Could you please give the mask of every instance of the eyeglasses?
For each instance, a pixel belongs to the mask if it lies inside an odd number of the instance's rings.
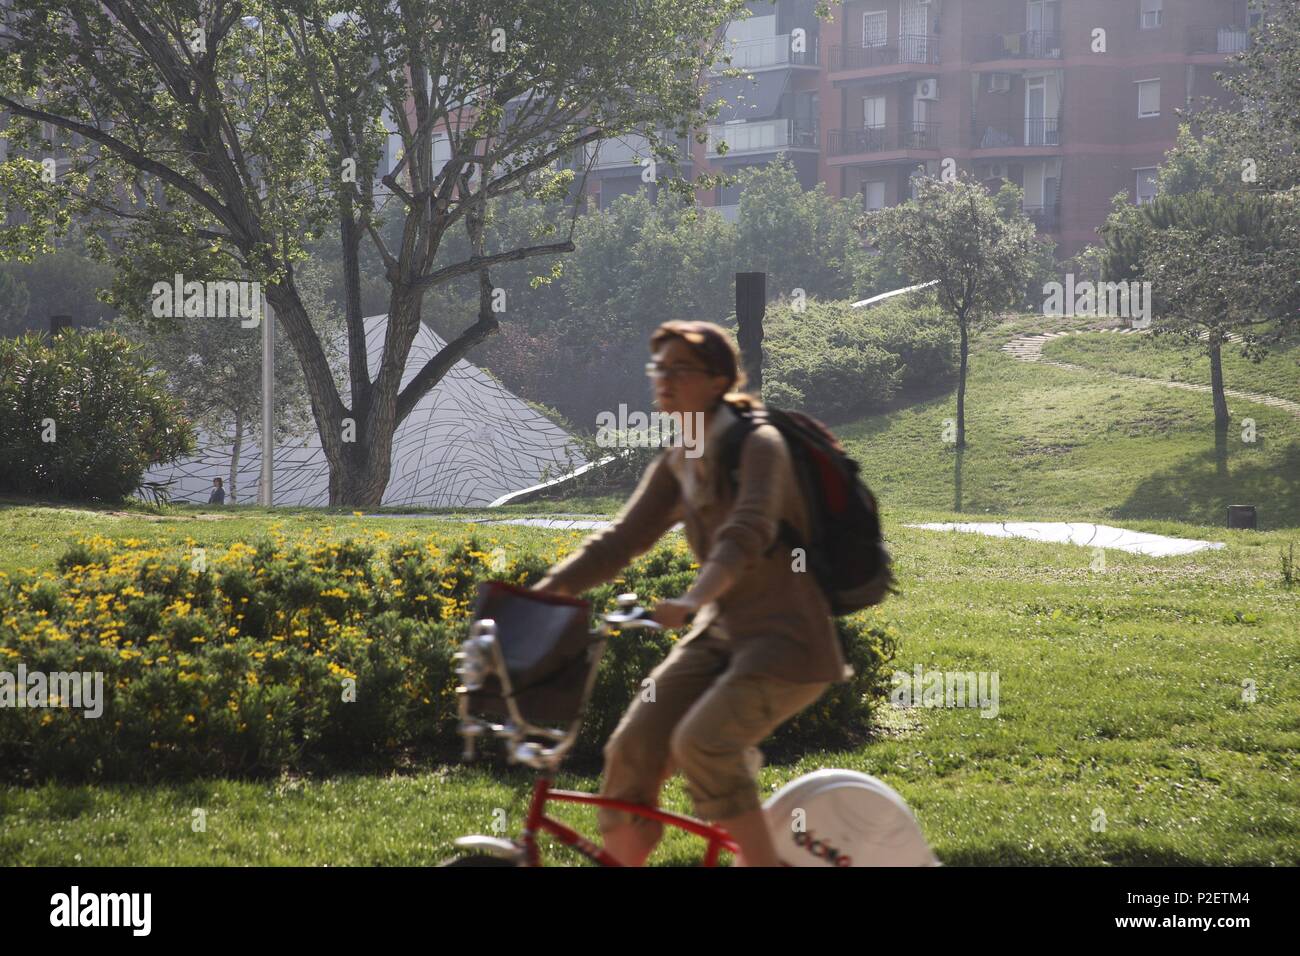
[[[646,375],[655,378],[666,378],[670,380],[692,373],[709,374],[709,370],[701,367],[680,365],[672,366],[666,366],[656,362],[648,362],[645,366]]]

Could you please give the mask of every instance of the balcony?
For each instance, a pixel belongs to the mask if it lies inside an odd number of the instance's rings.
[[[1188,29],[1187,52],[1193,55],[1214,54],[1227,56],[1248,50],[1251,45],[1251,33],[1246,27],[1225,26],[1223,27],[1199,27]]]
[[[828,156],[833,157],[915,150],[937,150],[939,146],[939,123],[914,123],[898,126],[888,126],[829,130],[827,144]]]
[[[974,58],[975,62],[983,62],[1007,60],[1041,60],[1060,59],[1062,54],[1061,36],[1059,32],[1027,31],[1019,33],[997,34],[980,37]]]
[[[726,156],[760,153],[799,148],[816,149],[818,145],[818,127],[816,121],[780,118],[770,120],[708,126],[708,142],[707,149],[709,157],[718,158],[718,146],[724,142],[727,147]]]
[[[931,65],[940,63],[938,37],[931,35],[902,35],[894,41],[872,46],[834,46],[830,48],[829,71],[833,73],[912,64]]]
[[[592,168],[597,170],[641,165],[641,159],[653,157],[648,138],[641,134],[630,133],[619,137],[585,145],[587,163],[591,161],[594,154],[595,161],[591,163]],[[684,140],[674,138],[679,163],[690,162],[690,156]],[[581,158],[582,153],[575,152]]]
[[[1061,125],[1059,117],[1047,118],[1030,117],[1022,120],[1002,121],[990,126],[977,118],[972,120],[971,145],[973,149],[992,150],[1007,148],[1040,147],[1057,147],[1061,145]]]
[[[711,72],[715,74],[731,68],[754,70],[787,66],[818,66],[816,37],[809,38],[810,50],[799,52],[791,52],[791,34],[784,34],[724,44],[722,52],[730,55],[730,64],[720,61],[712,67]]]

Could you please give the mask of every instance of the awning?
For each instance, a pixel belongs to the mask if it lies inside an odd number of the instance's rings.
[[[776,70],[753,74],[753,80],[746,76],[723,79],[713,86],[705,97],[705,105],[711,105],[715,102],[723,101],[718,117],[712,122],[723,123],[739,120],[755,120],[771,118],[778,113],[781,97],[785,90],[790,74],[789,70]]]

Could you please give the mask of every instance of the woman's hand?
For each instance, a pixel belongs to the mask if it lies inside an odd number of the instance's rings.
[[[655,621],[667,628],[679,628],[687,623],[687,618],[694,614],[699,609],[693,602],[683,599],[671,599],[657,602],[651,609],[651,615]]]

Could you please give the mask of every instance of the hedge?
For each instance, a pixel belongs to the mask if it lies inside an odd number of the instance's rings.
[[[0,720],[0,774],[8,779],[137,780],[391,767],[416,758],[454,759],[461,743],[456,733],[454,653],[465,637],[479,581],[497,579],[527,585],[540,578],[557,556],[523,551],[510,560],[477,535],[410,537],[386,544],[386,532],[367,540],[270,540],[200,550],[155,547],[138,539],[85,538],[69,547],[54,571],[0,574],[0,672],[102,672],[105,701],[99,719],[65,707],[6,709]],[[841,618],[842,632],[859,675],[854,681],[834,686],[819,703],[780,729],[770,744],[776,751],[848,746],[868,738],[874,708],[884,699],[897,636],[889,628]],[[670,648],[676,632],[626,631],[610,640],[573,762],[600,764],[601,748],[645,676]],[[696,570],[684,544],[664,543],[632,564],[621,579],[590,592],[594,612],[612,606],[616,593],[631,589],[644,599],[681,594]]]

